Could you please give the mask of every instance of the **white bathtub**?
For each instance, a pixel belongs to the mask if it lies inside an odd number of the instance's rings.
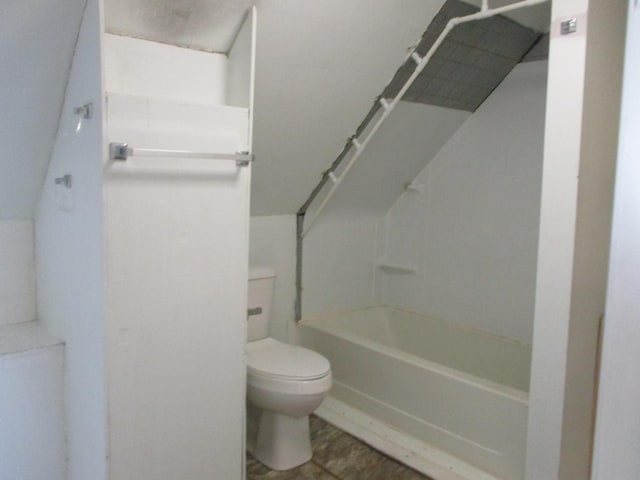
[[[353,408],[420,441],[430,448],[443,451],[471,469],[459,468],[460,472],[476,468],[488,474],[485,478],[518,479],[524,478],[524,462],[528,408],[528,391],[531,350],[528,345],[447,322],[388,307],[374,307],[332,316],[303,321],[300,325],[300,343],[325,355],[331,361],[334,381],[331,396]],[[454,469],[452,465],[440,465],[445,472]],[[462,473],[457,478],[464,478],[466,474]],[[427,472],[433,475],[438,469]]]

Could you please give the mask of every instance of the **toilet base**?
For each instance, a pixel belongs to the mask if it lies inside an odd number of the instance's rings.
[[[257,460],[273,470],[287,470],[298,466],[312,459],[312,452],[310,438],[309,417],[305,416],[297,418],[274,412],[263,410],[261,413],[255,446],[251,452]]]

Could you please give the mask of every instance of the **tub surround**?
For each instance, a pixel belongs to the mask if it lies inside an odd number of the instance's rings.
[[[395,264],[413,266],[415,274],[403,275],[378,268],[375,278],[376,297],[379,302],[462,323],[468,326],[530,343],[532,336],[543,153],[547,62],[539,61],[518,65],[412,181],[423,186],[423,191],[408,190],[403,193],[381,221],[377,255]]]

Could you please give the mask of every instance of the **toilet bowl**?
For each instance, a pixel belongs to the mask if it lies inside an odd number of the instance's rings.
[[[249,295],[248,342],[246,348],[247,372],[247,448],[258,461],[275,470],[288,470],[308,461],[312,457],[308,415],[316,409],[327,395],[332,385],[330,364],[325,357],[309,349],[283,343],[267,336],[273,281],[275,277],[273,270],[264,268],[250,270]]]

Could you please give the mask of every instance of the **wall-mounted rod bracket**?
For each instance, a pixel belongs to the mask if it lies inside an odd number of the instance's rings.
[[[87,119],[91,119],[93,116],[93,104],[91,103],[87,103],[87,104],[80,106],[76,107],[75,106],[73,110],[74,114],[79,115],[83,118]]]
[[[57,185],[61,185],[67,188],[72,188],[73,178],[71,174],[66,174],[60,177],[56,177],[54,180],[54,184]]]
[[[132,149],[130,149],[126,143],[109,143],[109,159],[114,160],[126,161],[132,153]]]
[[[577,18],[572,18],[561,22],[561,33],[562,35],[566,35],[571,34],[577,32]]]

